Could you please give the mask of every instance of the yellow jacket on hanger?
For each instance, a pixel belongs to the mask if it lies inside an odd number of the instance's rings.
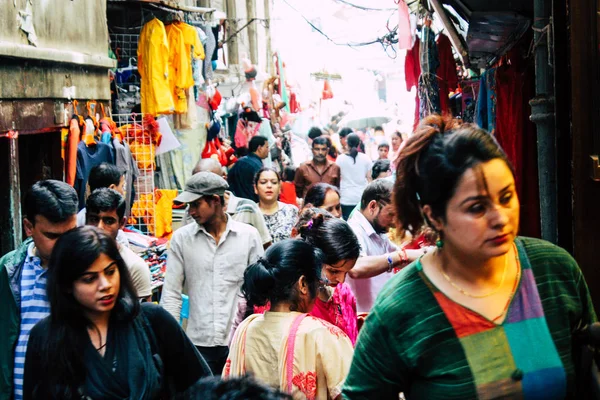
[[[172,113],[174,109],[174,103],[168,80],[169,72],[168,58],[169,56],[169,48],[164,24],[159,20],[155,18],[145,24],[140,34],[137,53],[138,59],[138,70],[142,79],[141,84],[141,100],[142,112],[153,115]]]
[[[187,74],[192,74],[191,68],[191,64],[186,56],[183,32],[173,23],[166,26],[167,38],[169,46],[168,60],[169,76],[169,86],[173,99],[176,113],[183,113],[187,112],[187,100],[185,92],[186,86]]]
[[[205,53],[196,28],[188,24],[181,22],[176,22],[174,23],[182,32],[186,52],[185,52],[187,63],[190,66],[189,71],[184,77],[185,90],[195,84],[191,67],[192,58],[205,60]]]

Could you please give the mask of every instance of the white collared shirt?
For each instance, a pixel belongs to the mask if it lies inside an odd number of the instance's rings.
[[[360,257],[384,255],[397,250],[397,248],[389,239],[386,234],[377,234],[371,224],[360,211],[356,211],[348,221],[348,223],[357,237],[361,247]],[[365,279],[353,279],[347,276],[347,281],[356,296],[358,312],[368,312],[370,311],[377,296],[385,284],[394,274],[385,272],[377,276]]]
[[[187,333],[194,345],[206,347],[227,346],[231,328],[237,309],[245,268],[263,255],[263,247],[259,232],[253,227],[236,221],[228,217],[227,226],[218,243],[200,224],[189,224],[179,229],[173,234],[168,255],[166,275],[160,304],[179,322],[182,302],[181,294],[185,285],[189,298],[189,313]]]

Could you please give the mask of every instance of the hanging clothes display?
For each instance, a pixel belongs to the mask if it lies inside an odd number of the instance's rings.
[[[437,41],[437,48],[440,65],[437,72],[439,88],[440,106],[442,114],[451,113],[449,97],[450,92],[454,92],[458,85],[458,77],[456,69],[456,63],[453,56],[451,43],[448,37],[442,33],[439,33]]]
[[[209,24],[204,27],[204,31],[207,37],[205,46],[205,50],[206,54],[211,56],[206,56],[204,60],[204,68],[203,72],[205,80],[213,80],[213,74],[212,57],[217,48],[217,41]]]
[[[540,217],[538,177],[536,128],[529,118],[531,110],[528,100],[535,96],[534,75],[534,68],[530,61],[523,58],[522,48],[514,47],[505,58],[506,62],[495,70],[495,85],[497,98],[496,105],[496,123],[495,136],[498,142],[504,150],[515,171],[515,180],[521,206],[520,229],[522,235],[534,237],[541,237]],[[522,43],[528,43],[525,39]]]
[[[114,152],[111,146],[102,142],[88,145],[82,141],[78,143],[77,150],[77,157],[76,178],[74,183],[74,187],[78,194],[79,204],[79,210],[85,207],[85,198],[89,174],[92,168],[104,162],[115,164],[115,159]]]
[[[132,203],[133,203],[133,184],[140,174],[137,164],[132,154],[128,142],[121,142],[116,136],[113,140],[113,147],[115,151],[115,163],[120,169],[127,172],[125,175],[125,187],[126,211],[125,215],[129,215]]]
[[[178,196],[178,191],[174,190],[156,189],[154,194],[155,210],[154,218],[155,228],[155,237],[160,238],[170,238],[173,232],[172,225],[172,212],[173,200]]]
[[[411,91],[413,87],[418,88],[419,78],[421,74],[420,59],[420,41],[417,37],[412,49],[408,50],[405,60],[405,78],[407,91]],[[415,115],[413,127],[413,132],[419,124],[419,116],[420,102],[418,92],[415,95]]]
[[[496,115],[496,108],[495,77],[496,69],[492,68],[483,73],[480,79],[479,93],[477,101],[476,114],[476,121],[479,126],[491,133],[495,131]]]
[[[80,126],[81,122],[80,117],[74,114],[69,124],[69,130],[65,152],[65,180],[69,185],[74,186],[76,178],[78,145],[80,140],[81,134]]]
[[[166,31],[163,23],[155,17],[154,19],[145,24],[141,31],[139,39],[137,52],[138,60],[138,71],[142,79],[141,86],[141,108],[143,113],[155,116],[159,114],[171,113],[174,109],[174,105],[172,93],[169,84],[169,49]]]
[[[188,61],[186,55],[186,49],[184,43],[183,31],[173,24],[170,24],[165,27],[167,33],[167,37],[169,48],[169,58],[168,62],[169,72],[169,76],[168,80],[170,89],[174,103],[174,109],[175,113],[183,113],[187,111],[187,100],[185,92],[186,76],[191,69],[191,65]]]
[[[422,29],[423,42],[420,51],[420,55],[421,75],[419,79],[418,91],[420,103],[419,112],[420,120],[431,114],[438,114],[441,112],[439,95],[439,87],[437,77],[437,70],[440,64],[438,59],[437,46],[435,42],[435,35],[430,27],[425,25]]]

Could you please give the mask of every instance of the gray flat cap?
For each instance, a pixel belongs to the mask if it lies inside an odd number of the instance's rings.
[[[204,196],[215,195],[223,196],[225,192],[229,187],[227,181],[220,176],[211,172],[204,171],[195,174],[186,182],[184,191],[175,198],[173,202],[180,203],[190,203]]]

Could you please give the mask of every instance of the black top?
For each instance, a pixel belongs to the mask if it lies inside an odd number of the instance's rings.
[[[252,201],[258,202],[258,197],[254,191],[254,178],[257,172],[264,167],[262,160],[254,153],[251,153],[247,156],[243,157],[237,161],[228,173],[228,181],[231,191],[235,196],[252,200]]]
[[[210,369],[204,360],[175,319],[161,307],[153,303],[142,303],[140,312],[148,321],[155,338],[157,349],[164,366],[164,377],[169,379],[176,393],[182,393],[203,377],[211,375]],[[49,331],[50,320],[48,316],[32,328],[27,348],[23,387],[25,400],[33,399],[32,393],[34,383],[42,381],[50,373],[52,369],[45,369],[41,362],[43,353],[45,349],[46,336]],[[110,328],[104,357],[108,363],[114,359],[114,342],[111,338]],[[114,365],[112,371],[121,372],[121,366],[126,365],[126,359],[120,366]],[[37,398],[48,398],[51,396],[42,396],[38,395]]]

